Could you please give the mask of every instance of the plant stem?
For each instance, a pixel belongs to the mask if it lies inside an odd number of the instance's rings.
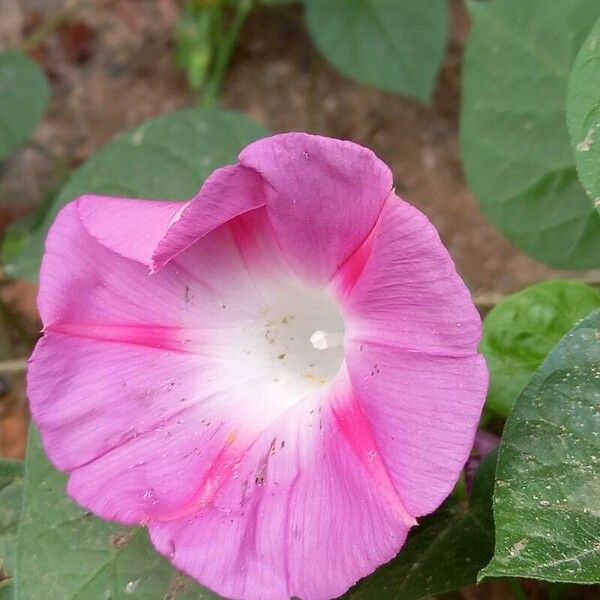
[[[78,11],[83,7],[87,0],[69,0],[64,9],[46,19],[44,22],[22,41],[21,46],[21,50],[26,53],[34,49],[44,38],[62,25],[70,20],[74,15]]]
[[[239,0],[233,19],[227,31],[224,35],[221,32],[221,38],[218,43],[217,54],[213,71],[201,97],[200,104],[203,108],[211,108],[215,106],[220,92],[223,79],[237,41],[240,30],[246,18],[250,12],[253,6],[253,0]]]
[[[4,361],[0,361],[0,375],[12,374],[21,373],[27,369],[27,361],[26,357],[21,359],[13,359]]]

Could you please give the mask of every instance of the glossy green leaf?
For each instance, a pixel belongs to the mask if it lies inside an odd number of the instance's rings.
[[[12,584],[14,573],[16,536],[23,492],[23,464],[17,461],[5,460],[0,460],[0,600],[12,600],[14,596],[14,588]]]
[[[265,130],[242,115],[223,111],[203,111],[192,109],[169,113],[152,120],[111,142],[78,170],[54,200],[40,226],[25,234],[21,232],[18,241],[12,236],[9,244],[3,248],[5,269],[11,276],[36,279],[47,231],[59,209],[79,195],[91,193],[155,199],[187,200],[196,193],[204,180],[215,168],[235,161],[238,153],[245,145],[266,134]]]
[[[575,62],[571,73],[567,103],[567,117],[578,174],[596,209],[600,210],[600,17],[588,37],[583,44]]]
[[[494,499],[494,515],[496,531],[496,545],[494,559],[482,572],[483,576],[515,576],[566,582],[600,583],[600,310],[596,310],[564,337],[536,372],[516,403],[507,421],[499,452]]]
[[[530,287],[509,297],[493,309],[485,318],[481,351],[485,356],[490,372],[490,386],[486,405],[502,416],[507,416],[514,403],[546,356],[567,332],[580,320],[600,306],[600,293],[591,287],[577,282],[563,281],[548,281]]]
[[[475,584],[479,571],[492,557],[494,540],[492,512],[492,495],[496,457],[494,452],[483,462],[476,475],[469,505],[465,506],[462,502],[452,497],[433,515],[424,519],[420,525],[409,538],[405,546],[396,558],[357,585],[343,597],[347,600],[413,600]]]
[[[596,0],[492,0],[487,2],[468,2],[473,23],[464,59],[463,98],[461,125],[461,145],[466,176],[482,209],[488,217],[515,245],[542,261],[560,268],[584,269],[600,266],[600,215],[595,211],[578,179],[565,118],[568,79],[574,58],[591,25],[600,15],[600,3]]]
[[[48,105],[50,94],[47,82],[43,74],[37,65],[25,55],[15,52],[0,53],[0,161],[4,158],[29,138],[39,123]]]
[[[177,572],[168,562],[154,551],[144,529],[130,529],[99,520],[70,501],[65,493],[66,477],[55,470],[46,458],[36,431],[31,429],[27,452],[25,486],[22,515],[18,534],[16,584],[17,600],[88,600],[95,599],[126,600],[161,600],[166,597],[175,600],[212,600],[218,598]]]
[[[305,18],[310,33],[317,47],[330,62],[345,75],[360,82],[388,91],[409,95],[423,101],[430,100],[443,56],[446,42],[448,11],[447,0],[329,0],[305,0]]]

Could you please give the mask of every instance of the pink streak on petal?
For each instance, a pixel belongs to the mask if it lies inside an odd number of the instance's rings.
[[[376,226],[363,243],[348,259],[341,267],[334,279],[335,285],[340,298],[348,296],[352,291],[363,271],[374,246]]]
[[[197,331],[186,331],[180,328],[153,326],[107,325],[79,324],[61,324],[51,325],[44,329],[45,333],[61,333],[66,335],[97,340],[102,340],[161,349],[167,349],[182,352],[192,352],[192,348],[197,346],[200,340]]]
[[[290,269],[278,245],[276,237],[270,222],[265,207],[245,213],[230,221],[229,226],[238,249],[246,267],[254,278],[271,279],[290,275]]]
[[[252,143],[240,155],[241,164],[256,170],[264,178],[267,211],[280,246],[287,260],[296,273],[312,283],[320,285],[326,284],[341,265],[365,240],[378,218],[384,203],[392,187],[392,179],[390,169],[369,150],[351,142],[300,133],[288,133],[274,136]]]
[[[83,227],[76,203],[71,203],[61,210],[48,235],[40,276],[40,291],[38,297],[38,308],[45,327],[60,325],[163,327],[176,328],[234,326],[244,322],[253,315],[253,307],[261,301],[254,283],[248,274],[231,234],[225,226],[206,235],[155,275],[149,275],[147,267],[135,261],[126,259],[103,246]]]
[[[157,516],[155,520],[159,522],[165,522],[183,518],[196,516],[199,512],[212,503],[218,493],[233,475],[235,469],[243,455],[243,451],[237,448],[232,448],[231,445],[236,435],[232,432],[228,437],[224,446],[214,459],[197,489],[192,493],[190,498],[182,503],[177,509]]]
[[[409,514],[391,480],[389,474],[378,450],[370,430],[370,426],[362,410],[350,392],[349,397],[341,407],[332,406],[332,411],[342,432],[355,452],[357,457],[383,495],[409,528],[416,525],[417,521]]]
[[[472,447],[487,388],[487,372],[484,359],[478,353],[468,357],[432,357],[422,353],[410,352],[364,340],[346,342],[346,360],[355,395],[369,423],[375,441],[395,487],[401,496],[410,515],[420,516],[433,512],[453,489]]]
[[[378,223],[372,233],[372,245],[369,252],[363,246],[340,270],[328,289],[338,300],[345,319],[345,356],[356,400],[364,413],[385,466],[409,514],[419,516],[432,512],[452,489],[469,454],[487,390],[487,371],[484,360],[477,352],[481,331],[481,321],[471,299],[435,229],[419,211],[392,195],[386,203]]]
[[[168,230],[156,246],[151,263],[152,270],[156,271],[203,236],[237,216],[264,205],[263,181],[256,172],[241,165],[223,167],[213,172],[205,182],[197,195],[186,205],[179,218]]]
[[[81,505],[106,519],[135,524],[165,520],[197,513],[198,508],[190,499],[194,498],[199,485],[205,480],[211,464],[218,459],[219,449],[227,440],[226,428],[216,423],[211,427],[204,427],[200,420],[198,411],[192,407],[158,423],[153,428],[127,439],[123,443],[95,460],[76,469],[71,474],[68,486],[69,495]]]
[[[181,507],[178,511],[161,516],[159,520],[171,520],[195,514],[202,508],[212,502],[219,491],[232,475],[233,470],[244,452],[231,447],[230,441],[235,434],[231,433],[226,444],[214,460],[193,500],[186,506]]]
[[[236,477],[230,477],[207,505],[192,518],[188,516],[167,522],[149,522],[148,526],[154,545],[178,567],[224,597],[252,600],[288,600],[291,596],[309,600],[328,600],[342,594],[358,579],[393,557],[404,542],[409,528],[405,516],[392,509],[385,492],[386,480],[377,466],[373,469],[368,460],[357,460],[357,451],[363,456],[370,439],[360,424],[357,428],[347,420],[357,417],[348,383],[343,373],[324,398],[305,398],[273,423],[249,446],[236,467]]]
[[[470,293],[456,272],[453,261],[441,242],[437,231],[420,211],[393,195],[387,201],[373,235],[373,245],[360,274],[349,293],[348,281],[352,281],[356,270],[352,260],[342,267],[331,284],[330,290],[338,300],[346,322],[346,339],[363,339],[411,351],[446,356],[470,356],[476,352],[481,335],[481,319],[471,299]]]

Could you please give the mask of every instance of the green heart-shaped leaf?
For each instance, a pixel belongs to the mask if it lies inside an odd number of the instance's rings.
[[[358,81],[384,90],[409,95],[423,101],[430,100],[445,49],[448,15],[447,0],[305,0],[305,17],[308,29],[317,47],[330,62],[345,75]]]
[[[482,209],[488,217],[515,245],[542,261],[559,268],[585,269],[600,266],[600,216],[591,204],[577,177],[565,116],[568,78],[575,55],[593,22],[600,17],[600,3],[596,0],[496,0],[487,2],[468,2],[473,23],[465,55],[461,128],[462,155],[467,178]]]
[[[491,562],[482,572],[483,576],[529,577],[561,582],[600,583],[600,425],[600,310],[596,310],[564,337],[539,368],[517,401],[507,421],[499,452],[494,495],[494,515],[496,531],[495,554]]]
[[[46,110],[50,96],[48,84],[40,68],[30,59],[25,55],[15,52],[2,52],[0,56],[0,160],[2,160],[31,136]]]

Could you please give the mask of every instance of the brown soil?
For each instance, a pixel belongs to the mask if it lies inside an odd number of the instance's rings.
[[[221,106],[244,112],[273,131],[306,130],[354,140],[375,150],[393,168],[398,193],[424,211],[438,228],[465,279],[475,292],[509,291],[558,274],[515,249],[484,219],[466,184],[461,170],[458,143],[458,120],[460,85],[460,63],[469,21],[460,1],[454,1],[450,45],[431,107],[404,97],[381,92],[347,80],[331,68],[316,52],[303,27],[299,9],[260,9],[247,21],[223,88]],[[77,16],[75,24],[48,37],[34,53],[52,79],[53,103],[34,140],[70,165],[78,165],[117,133],[165,111],[195,102],[173,60],[173,26],[179,13],[176,0],[93,0]],[[25,147],[6,165],[0,187],[0,208],[22,214],[39,201],[52,178],[53,161],[37,148]],[[60,9],[65,0],[23,0],[19,3],[4,3],[0,9],[0,44],[16,47],[29,25]]]

